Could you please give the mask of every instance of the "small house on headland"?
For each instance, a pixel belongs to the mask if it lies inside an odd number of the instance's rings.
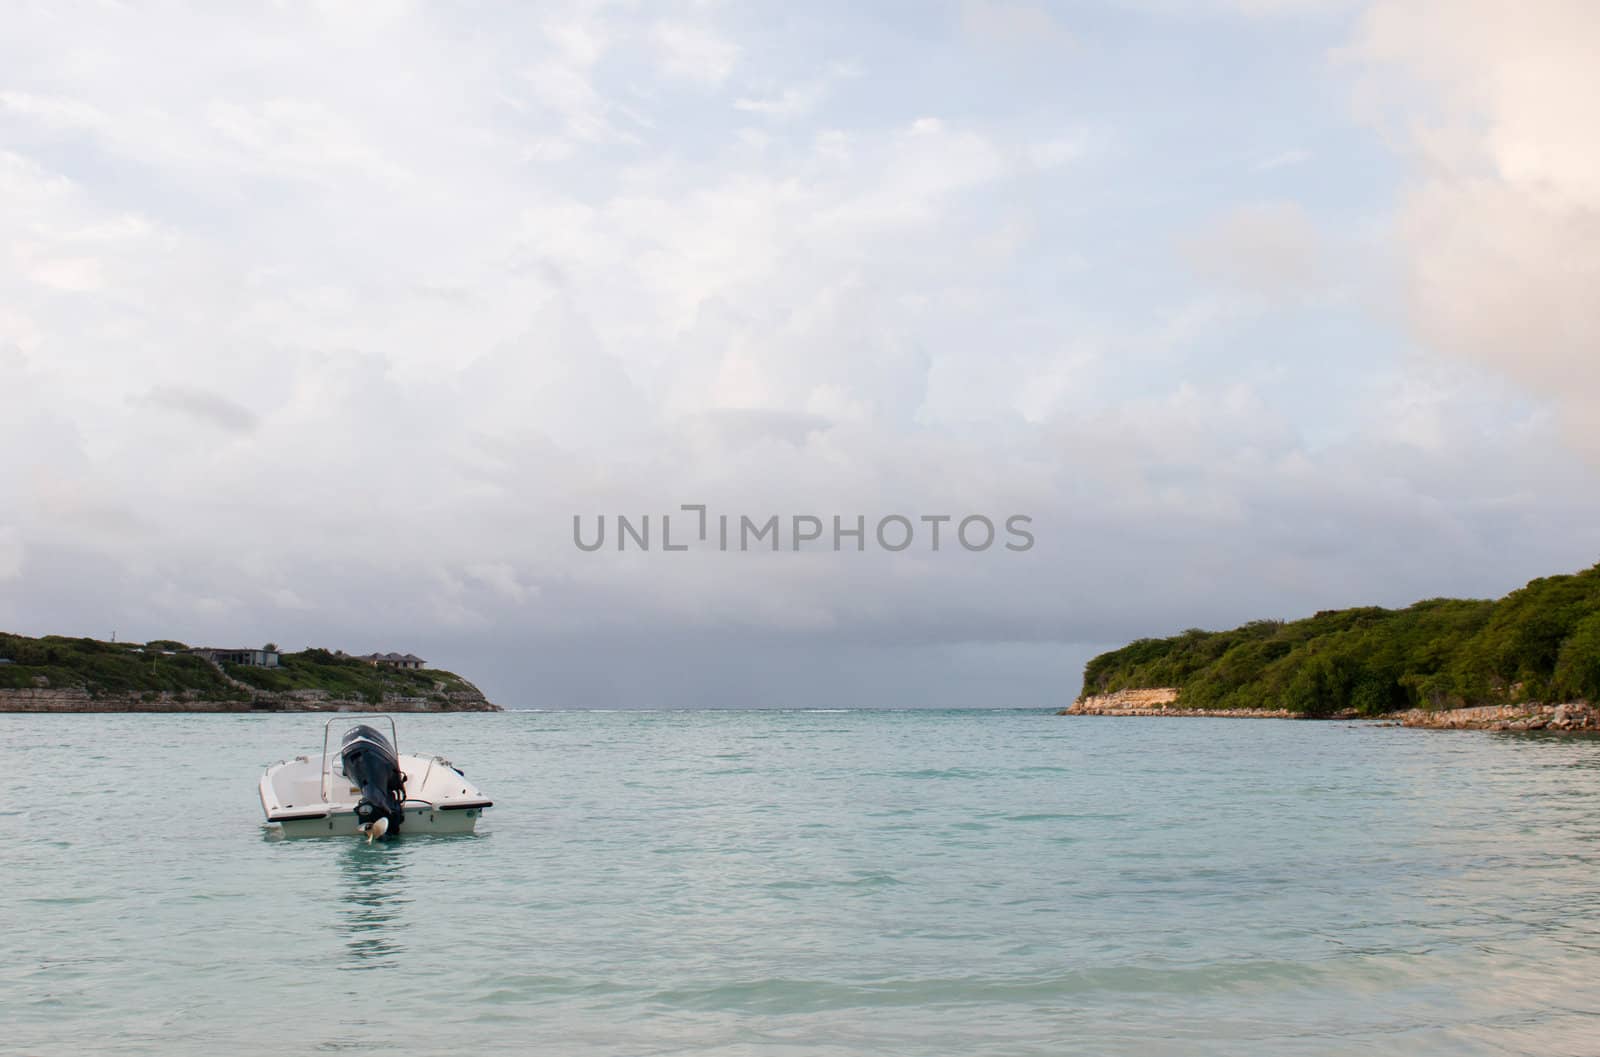
[[[274,668],[279,666],[280,654],[276,645],[270,643],[259,649],[237,648],[195,648],[188,652],[218,665],[228,663],[255,667]]]
[[[386,667],[410,670],[421,670],[427,663],[421,658],[413,654],[401,654],[390,652],[355,656],[354,659],[370,664],[376,667]]]

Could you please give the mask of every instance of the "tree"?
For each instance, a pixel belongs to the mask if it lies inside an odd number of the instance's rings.
[[[1565,699],[1580,698],[1593,702],[1600,701],[1600,614],[1595,614],[1578,623],[1561,647],[1552,684],[1554,695]]]

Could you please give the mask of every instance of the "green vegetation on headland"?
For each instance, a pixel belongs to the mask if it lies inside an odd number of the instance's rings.
[[[456,674],[438,669],[401,670],[378,667],[319,648],[311,648],[298,653],[281,654],[280,667],[266,668],[229,664],[224,666],[230,676],[262,690],[277,691],[320,689],[335,697],[379,703],[385,694],[422,697],[472,689],[471,684]]]
[[[278,667],[257,667],[231,663],[215,664],[176,641],[164,640],[140,644],[54,636],[36,638],[0,633],[0,662],[0,686],[0,690],[82,690],[94,698],[138,696],[151,701],[162,695],[179,695],[210,702],[247,702],[276,692],[320,691],[335,700],[381,705],[389,698],[420,698],[444,705],[452,694],[478,694],[473,685],[454,673],[436,669],[409,670],[375,666],[353,657],[315,648],[280,655]]]
[[[50,688],[55,689],[83,689],[95,695],[147,692],[192,692],[216,700],[246,700],[249,694],[230,684],[221,670],[177,643],[124,644],[58,636],[36,638],[0,633],[0,657],[13,663],[0,665],[0,689]]]
[[[1197,709],[1282,709],[1313,718],[1347,711],[1371,716],[1412,708],[1435,709],[1534,702],[1600,701],[1600,565],[1580,573],[1539,579],[1497,601],[1434,599],[1398,611],[1372,607],[1322,612],[1298,621],[1262,620],[1222,633],[1194,629],[1166,639],[1143,639],[1091,659],[1085,669],[1083,697],[1133,689],[1178,688],[1178,707]]]

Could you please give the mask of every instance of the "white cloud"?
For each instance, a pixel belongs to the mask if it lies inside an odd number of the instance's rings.
[[[1311,160],[1312,156],[1310,152],[1298,149],[1291,149],[1267,156],[1256,162],[1252,167],[1255,171],[1270,171],[1303,164]]]
[[[1366,0],[1226,0],[1237,10],[1250,15],[1274,17],[1348,10],[1359,8]]]
[[[391,183],[406,179],[403,169],[385,160],[365,139],[357,125],[318,101],[276,97],[254,105],[215,100],[206,109],[207,122],[227,142],[254,156],[254,166],[289,176],[313,179],[342,179],[345,168],[354,169],[378,183]]]
[[[55,96],[13,91],[0,91],[0,108],[56,128],[77,129],[101,129],[109,123],[106,115],[95,107],[81,101]]]
[[[1279,298],[1307,293],[1328,275],[1324,240],[1302,206],[1291,202],[1263,202],[1235,207],[1186,240],[1184,249],[1192,266],[1203,275],[1253,293]]]
[[[962,28],[980,40],[1012,49],[1021,48],[1061,47],[1072,44],[1071,36],[1046,6],[1008,0],[963,0],[961,7]]]
[[[738,98],[734,104],[736,109],[781,120],[789,120],[806,115],[813,111],[826,93],[825,85],[821,81],[802,86],[790,86],[776,96],[768,98]]]
[[[1398,221],[1409,272],[1409,301],[1416,332],[1429,345],[1491,367],[1556,401],[1578,446],[1600,459],[1600,435],[1593,426],[1600,403],[1600,260],[1600,142],[1594,131],[1594,100],[1600,97],[1600,8],[1586,2],[1516,3],[1500,0],[1465,0],[1440,19],[1436,7],[1404,0],[1378,0],[1369,10],[1351,57],[1367,64],[1372,78],[1365,95],[1368,112],[1408,143],[1417,168]]]
[[[739,52],[737,45],[719,33],[705,26],[663,20],[656,25],[653,36],[662,70],[670,76],[690,80],[709,86],[720,85],[732,72],[738,62]]]
[[[841,63],[833,65],[824,75],[800,83],[788,85],[774,95],[740,97],[733,102],[736,110],[760,115],[778,121],[788,121],[811,115],[840,82],[859,76],[859,70],[852,64]]]
[[[1035,142],[1027,147],[1027,157],[1030,163],[1040,169],[1055,169],[1080,160],[1089,154],[1090,149],[1086,137],[1082,135],[1060,136]]]

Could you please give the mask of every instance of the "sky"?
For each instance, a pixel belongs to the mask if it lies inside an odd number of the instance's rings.
[[[1600,560],[1600,66],[1600,6],[1580,0],[1089,0],[964,3],[527,3],[19,4],[0,35],[0,628],[20,633],[412,652],[469,677],[507,707],[1051,706],[1073,698],[1087,657],[1137,637],[1444,595],[1486,597]],[[661,549],[662,515],[678,536],[698,514],[781,520],[781,547]],[[994,546],[968,551],[948,534],[974,515],[1000,526]],[[616,516],[653,521],[652,549],[616,549]],[[831,547],[832,517],[866,519],[865,549]],[[903,551],[878,545],[873,526],[897,514],[917,533]],[[589,538],[604,515],[612,536],[592,553],[574,545],[574,518]],[[794,517],[817,517],[824,537],[793,549]],[[1032,546],[1005,549],[1009,517],[1025,516]],[[951,517],[935,551],[922,518]]]

